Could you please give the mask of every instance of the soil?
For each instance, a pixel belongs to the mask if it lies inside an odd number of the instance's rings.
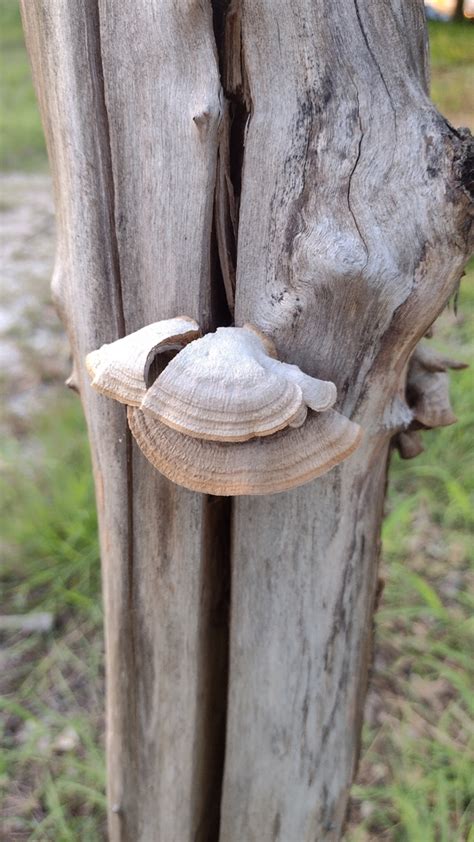
[[[62,387],[70,367],[67,339],[51,302],[50,285],[54,259],[54,219],[51,180],[48,175],[15,174],[0,174],[0,264],[1,268],[0,301],[0,386],[2,393],[2,408],[0,414],[0,431],[20,431],[27,418],[46,403],[54,390]]]

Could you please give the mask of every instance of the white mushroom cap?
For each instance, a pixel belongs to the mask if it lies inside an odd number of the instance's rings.
[[[304,422],[307,406],[319,411],[324,411],[334,404],[337,394],[335,384],[307,376],[298,367],[280,362],[276,359],[273,343],[252,326],[240,328],[220,328],[185,347],[168,365],[147,392],[141,404],[142,410],[173,429],[192,437],[215,441],[242,442],[255,437],[268,436],[289,425],[299,426]]]
[[[359,445],[362,434],[361,428],[334,410],[321,414],[309,413],[305,424],[297,429],[288,428],[266,438],[256,438],[240,443],[200,440],[183,434],[169,427],[137,408],[128,408],[129,426],[137,442],[147,459],[168,479],[193,491],[222,496],[259,495],[281,492],[304,484],[325,473],[348,457]]]
[[[153,323],[127,336],[109,344],[105,344],[99,349],[88,354],[86,358],[86,367],[91,378],[93,387],[99,392],[120,402],[133,406],[139,406],[146,392],[148,372],[151,364],[158,353],[181,349],[189,342],[199,337],[200,333],[199,325],[189,317],[183,316]]]

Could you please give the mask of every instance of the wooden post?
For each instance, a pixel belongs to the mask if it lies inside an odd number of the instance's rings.
[[[54,174],[59,244],[52,288],[69,332],[93,453],[101,536],[106,625],[109,830],[111,842],[209,842],[298,842],[339,839],[355,766],[370,653],[380,529],[390,440],[413,419],[406,393],[407,365],[413,350],[454,291],[471,247],[469,220],[469,140],[438,115],[427,95],[426,35],[422,0],[353,0],[236,0],[210,3],[193,0],[75,0],[22,0],[22,14]],[[131,439],[123,408],[93,393],[84,372],[84,354],[149,322],[182,314],[195,318],[205,331],[230,321],[227,298],[236,276],[235,324],[251,321],[274,338],[281,358],[338,385],[338,410],[358,421],[366,432],[361,449],[328,475],[294,491],[262,498],[210,499],[169,483],[149,465]],[[232,566],[230,642],[228,636],[229,562]]]

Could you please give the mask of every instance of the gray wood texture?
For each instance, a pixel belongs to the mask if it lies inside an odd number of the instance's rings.
[[[229,66],[226,85],[245,100],[248,113],[239,225],[235,315],[237,324],[250,320],[272,336],[283,359],[296,363],[309,373],[334,380],[340,393],[336,406],[365,429],[365,445],[343,465],[306,487],[271,498],[235,500],[232,556],[231,660],[221,838],[227,842],[304,842],[339,839],[358,752],[358,742],[371,648],[371,613],[376,590],[380,524],[390,438],[410,412],[403,399],[407,357],[445,304],[460,276],[468,247],[465,226],[467,200],[461,188],[447,203],[446,186],[453,182],[453,157],[460,153],[461,142],[428,101],[422,3],[325,2],[272,0],[243,0],[237,22],[234,18],[228,40],[241,39],[243,66]]]
[[[404,396],[408,357],[454,291],[471,248],[468,183],[469,139],[446,123],[429,101],[425,27],[421,0],[353,0],[245,0],[216,3],[174,0],[21,0],[25,31],[46,132],[55,185],[59,245],[52,289],[69,332],[92,447],[101,537],[106,626],[109,835],[112,842],[308,842],[340,839],[357,753],[370,654],[380,532],[390,439],[413,418]],[[206,330],[229,321],[235,286],[235,324],[251,321],[272,336],[282,359],[339,386],[338,409],[365,427],[364,445],[347,462],[303,488],[269,497],[226,500],[190,493],[166,481],[145,459],[131,439],[124,408],[92,392],[83,366],[86,353],[150,322],[186,313]],[[230,643],[228,637],[229,560],[232,566]]]
[[[25,31],[43,116],[54,178],[58,227],[58,247],[53,290],[70,335],[92,446],[101,536],[106,636],[108,785],[110,838],[125,841],[207,839],[216,823],[222,750],[227,626],[221,610],[225,585],[218,571],[227,505],[189,492],[161,478],[134,444],[126,423],[126,409],[93,393],[84,369],[84,354],[149,322],[183,313],[198,318],[204,330],[212,326],[210,248],[220,95],[210,9],[200,4],[133,2],[99,4],[93,0],[28,2],[22,6]]]

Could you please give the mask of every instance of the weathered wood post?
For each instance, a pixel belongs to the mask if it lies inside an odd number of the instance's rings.
[[[109,832],[112,842],[208,842],[339,840],[355,765],[370,655],[380,529],[390,440],[399,432],[446,397],[430,377],[443,363],[412,363],[417,388],[407,389],[408,363],[416,345],[454,292],[470,249],[469,139],[438,115],[427,95],[426,35],[422,0],[330,0],[200,0],[22,0],[23,21],[48,142],[56,196],[58,243],[53,291],[70,337],[92,447],[100,523],[106,624]],[[87,352],[154,321],[184,314],[197,320],[205,332],[220,324],[252,322],[274,339],[280,358],[338,386],[338,410],[364,428],[363,444],[346,462],[310,484],[278,495],[229,498],[208,497],[173,485],[150,465],[132,439],[123,407],[92,392],[83,364]],[[405,431],[401,445],[407,455],[416,451],[416,441]]]

